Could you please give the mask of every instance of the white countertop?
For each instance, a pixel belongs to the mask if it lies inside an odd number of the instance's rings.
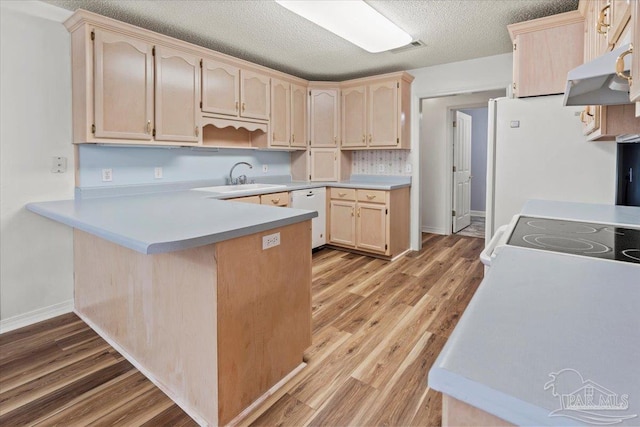
[[[561,408],[560,396],[580,389],[583,384],[576,384],[577,373],[567,370],[557,376],[556,385],[557,396],[544,386],[553,379],[550,375],[569,368],[579,372],[585,384],[594,384],[620,396],[628,394],[628,410],[591,409],[592,416],[619,416],[623,421],[619,425],[640,425],[640,417],[623,419],[627,416],[640,415],[640,265],[504,245],[496,257],[473,298],[429,373],[428,383],[430,387],[517,425],[587,425],[584,412],[563,410],[550,417],[551,412]],[[608,223],[616,222],[630,225],[640,225],[640,208],[635,208],[542,201],[530,201],[524,207],[522,215],[540,216]]]

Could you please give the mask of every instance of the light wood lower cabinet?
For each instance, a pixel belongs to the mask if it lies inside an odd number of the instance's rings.
[[[253,196],[239,197],[238,198],[226,199],[232,201],[246,203],[261,204],[261,196],[257,195]]]
[[[329,223],[329,244],[350,248],[361,251],[392,257],[401,253],[409,248],[409,187],[390,191],[336,188],[330,188],[329,212],[327,216]]]
[[[260,196],[260,203],[264,205],[276,206],[281,207],[288,207],[290,199],[288,192],[280,192],[276,193],[264,194]]]

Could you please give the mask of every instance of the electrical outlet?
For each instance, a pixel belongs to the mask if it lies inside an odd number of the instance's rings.
[[[381,163],[382,164],[378,164],[378,172],[384,172],[385,170],[385,165]]]
[[[411,173],[412,171],[412,167],[411,163],[407,163],[405,167],[406,174],[407,173]]]
[[[280,245],[280,232],[279,232],[268,235],[264,236],[263,235],[262,241],[263,241],[262,245],[262,249],[264,250]]]
[[[67,169],[67,158],[65,157],[53,157],[52,159],[52,163],[51,172],[54,173],[65,173]]]
[[[269,168],[268,167],[267,163],[266,165],[265,163],[262,167],[262,171],[263,173],[267,173]]]
[[[107,168],[109,169],[102,169],[102,181],[105,182],[111,182],[113,177],[113,173],[111,168]]]
[[[163,177],[163,168],[161,167],[155,167],[154,170],[154,178],[157,179],[162,179]]]

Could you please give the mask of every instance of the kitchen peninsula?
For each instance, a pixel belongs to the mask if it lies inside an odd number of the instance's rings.
[[[33,203],[26,206],[29,210],[74,227],[75,312],[202,425],[229,424],[247,408],[304,366],[302,353],[311,343],[311,220],[318,213],[220,200],[192,191],[175,191],[166,193]],[[278,235],[279,245],[265,248],[264,237]]]

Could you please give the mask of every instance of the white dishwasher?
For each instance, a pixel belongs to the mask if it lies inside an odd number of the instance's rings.
[[[326,187],[303,190],[291,191],[291,208],[318,211],[318,216],[312,219],[312,249],[326,244]]]

